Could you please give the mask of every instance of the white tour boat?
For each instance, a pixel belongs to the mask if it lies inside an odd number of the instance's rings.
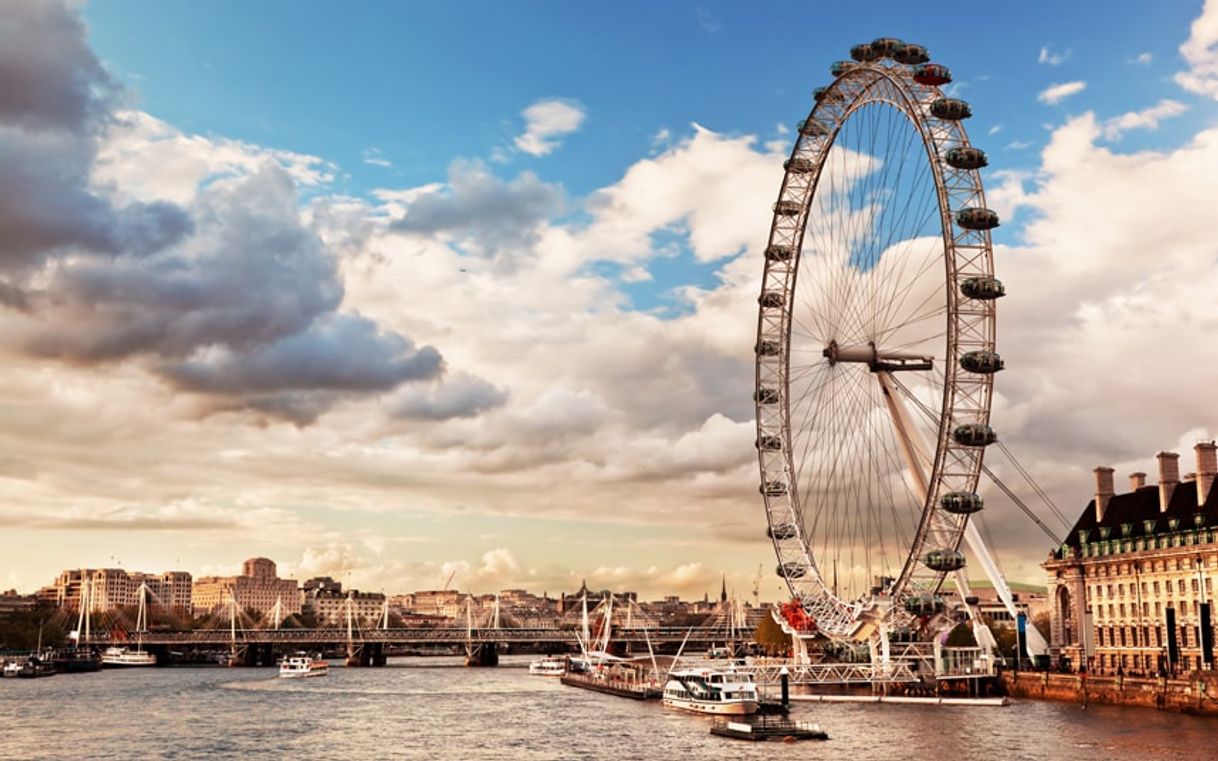
[[[561,657],[552,656],[548,656],[539,660],[531,662],[529,666],[529,674],[533,675],[550,676],[563,676],[566,672],[566,659]]]
[[[312,656],[305,653],[299,653],[286,657],[280,662],[279,677],[284,678],[297,678],[325,676],[328,672],[328,663],[320,655]]]
[[[661,702],[665,706],[699,713],[722,715],[749,715],[758,712],[759,704],[757,686],[751,674],[730,670],[689,669],[671,672]]]
[[[101,667],[143,667],[156,665],[156,658],[154,654],[138,648],[134,650],[116,646],[105,649],[101,655]]]
[[[142,650],[142,638],[147,629],[147,615],[146,596],[148,592],[146,584],[141,584],[138,590],[139,594],[139,604],[136,625],[136,646],[134,650],[119,646],[113,646],[106,649],[101,655],[100,662],[102,667],[140,667],[155,666],[157,662],[155,655]]]

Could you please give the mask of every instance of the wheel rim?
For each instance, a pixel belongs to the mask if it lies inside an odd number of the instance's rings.
[[[821,91],[788,159],[766,251],[757,340],[757,437],[762,491],[780,574],[823,632],[838,639],[868,636],[882,616],[901,616],[901,606],[884,604],[939,590],[963,535],[968,517],[942,509],[941,496],[952,492],[975,493],[984,447],[956,440],[955,429],[965,423],[988,428],[992,382],[991,363],[976,361],[961,369],[961,355],[994,351],[994,301],[961,294],[964,280],[993,277],[988,218],[965,218],[974,230],[957,223],[955,215],[966,208],[986,212],[979,171],[948,164],[947,151],[970,147],[960,119],[968,116],[967,104],[944,98],[937,87],[914,80],[920,69],[884,58],[871,62],[835,65],[836,81]],[[885,378],[892,397],[904,397],[894,412],[877,377]],[[911,469],[910,442],[924,482],[924,491]],[[892,424],[903,406],[906,434]]]

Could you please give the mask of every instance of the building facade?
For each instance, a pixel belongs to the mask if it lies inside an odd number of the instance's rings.
[[[150,596],[147,604],[183,613],[191,609],[192,578],[189,572],[173,571],[157,574],[126,571],[120,568],[70,569],[61,572],[50,589],[54,589],[55,605],[64,609],[79,610],[83,589],[88,588],[89,612],[103,612],[119,608],[139,605],[139,589],[145,585]]]
[[[1212,488],[1218,477],[1218,448],[1212,440],[1195,445],[1197,471],[1180,478],[1177,453],[1158,453],[1159,484],[1147,486],[1145,472],[1132,473],[1129,492],[1115,495],[1112,468],[1095,468],[1095,495],[1063,543],[1051,553],[1043,566],[1047,574],[1051,621],[1051,658],[1062,667],[1076,671],[1084,667],[1104,673],[1155,675],[1214,668],[1213,576],[1218,575],[1218,491]]]
[[[239,611],[253,610],[262,616],[271,613],[278,606],[283,616],[298,615],[302,612],[301,594],[296,580],[278,578],[276,563],[266,558],[252,558],[244,561],[242,575],[224,577],[214,576],[202,577],[194,581],[191,602],[195,615],[207,614],[228,607],[234,600]]]
[[[347,622],[348,608],[354,625],[363,628],[380,625],[385,612],[386,596],[381,593],[367,593],[351,590],[344,592],[313,588],[304,593],[302,607],[304,612],[312,614],[320,626],[333,625],[345,626]]]

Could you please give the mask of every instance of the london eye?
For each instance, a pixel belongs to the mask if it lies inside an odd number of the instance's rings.
[[[970,516],[984,506],[977,492],[985,448],[997,439],[990,422],[993,374],[1004,366],[995,344],[995,304],[1005,291],[994,275],[990,232],[1000,220],[987,206],[979,170],[987,165],[986,153],[971,145],[963,124],[971,115],[970,104],[943,92],[952,75],[919,45],[882,38],[851,48],[851,59],[832,64],[832,83],[815,91],[812,111],[800,123],[774,208],[759,300],[755,395],[760,486],[780,575],[821,632],[833,638],[860,640],[875,636],[881,624],[907,623],[943,607],[939,591],[951,574],[963,576],[966,559],[962,551]]]

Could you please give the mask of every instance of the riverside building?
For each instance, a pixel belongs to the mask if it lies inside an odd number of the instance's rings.
[[[90,612],[104,612],[117,608],[139,605],[139,588],[145,584],[151,596],[149,603],[178,611],[189,611],[191,606],[192,578],[190,572],[172,571],[159,574],[132,572],[119,568],[87,569],[64,570],[47,591],[54,590],[54,603],[57,607],[73,610],[79,609],[83,588],[87,586]]]
[[[1218,491],[1212,487],[1218,478],[1218,448],[1212,440],[1195,445],[1196,471],[1180,478],[1178,453],[1158,453],[1159,484],[1146,485],[1146,473],[1131,473],[1128,493],[1115,494],[1112,467],[1095,468],[1095,495],[1063,543],[1042,566],[1047,573],[1051,618],[1051,659],[1061,667],[1076,671],[1085,665],[1102,673],[1156,675],[1214,668],[1213,576],[1218,575]]]
[[[283,617],[301,614],[301,596],[296,579],[279,579],[276,564],[267,558],[252,558],[244,561],[242,575],[223,577],[216,576],[202,577],[195,580],[192,593],[192,604],[196,615],[206,614],[229,605],[231,600],[235,600],[238,610],[243,611],[251,609],[261,614],[269,613],[279,605]]]

